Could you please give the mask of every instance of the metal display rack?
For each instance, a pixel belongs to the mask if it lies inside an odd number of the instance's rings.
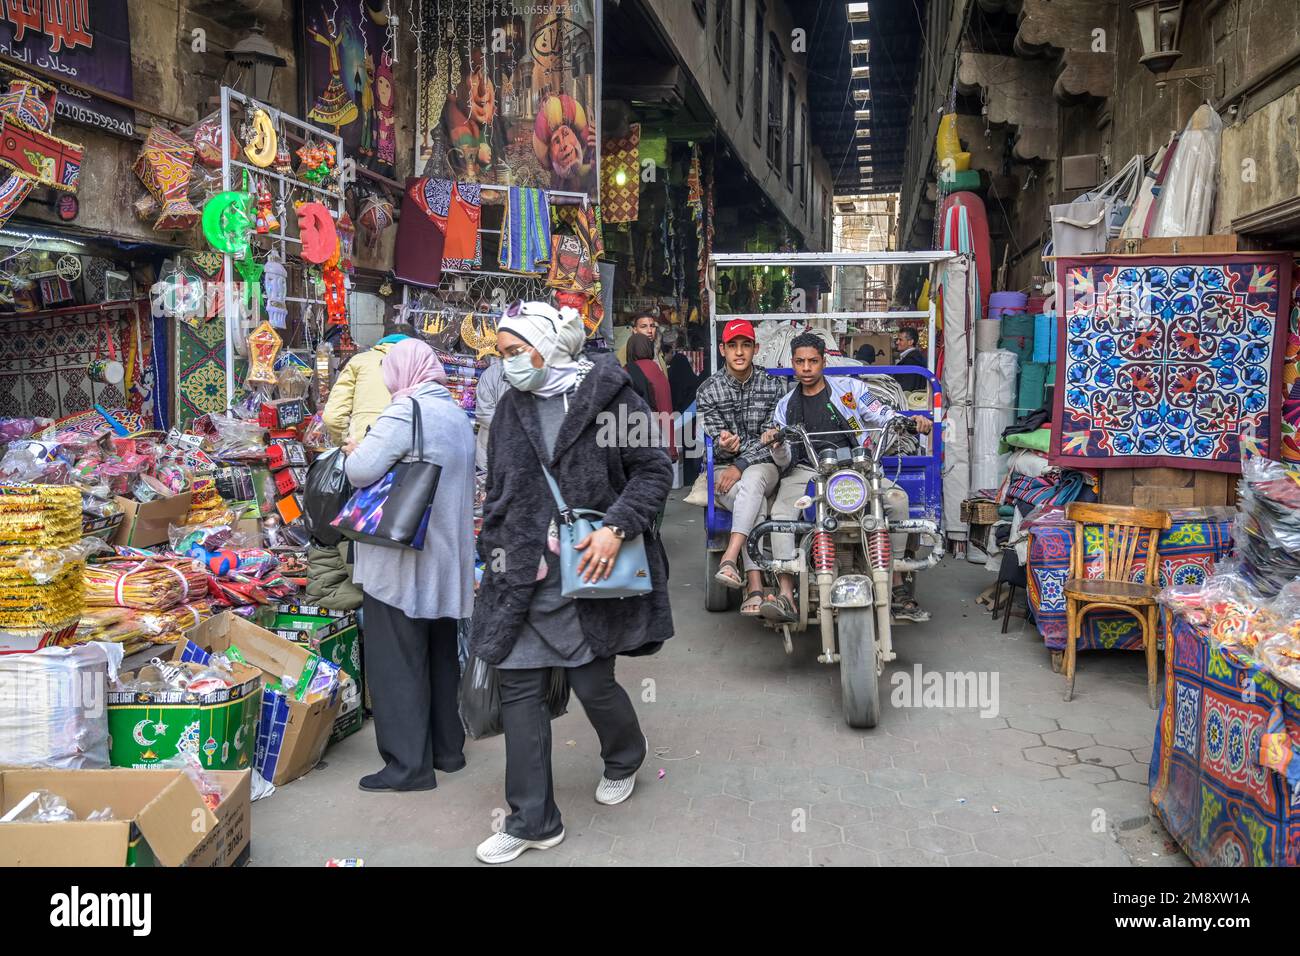
[[[716,372],[718,367],[718,327],[734,319],[792,321],[928,319],[929,324],[928,349],[929,368],[934,368],[936,309],[933,297],[928,311],[915,310],[891,312],[872,311],[780,313],[718,313],[716,302],[717,270],[738,267],[770,267],[774,268],[921,265],[930,267],[956,257],[957,253],[949,251],[917,251],[911,252],[813,253],[716,253],[710,255],[707,284],[711,317],[710,330],[711,351],[709,373]]]
[[[344,192],[341,182],[337,189],[329,189],[231,157],[230,143],[240,144],[231,123],[231,105],[237,102],[246,114],[255,109],[266,110],[281,137],[291,128],[298,132],[300,141],[327,140],[335,149],[335,168],[340,168],[344,162],[343,143],[340,136],[327,132],[311,123],[257,101],[243,93],[223,85],[220,91],[222,170],[222,189],[226,191],[241,188],[244,172],[274,182],[279,231],[272,234],[286,268],[293,265],[287,251],[291,244],[301,245],[301,239],[287,234],[288,220],[293,211],[290,203],[297,189],[313,194],[328,206],[332,203],[333,218],[338,219],[344,214]],[[234,273],[235,257],[223,253],[223,313],[225,325],[226,403],[228,407],[234,402],[234,343],[236,331]],[[286,296],[285,302],[304,306],[325,304],[322,299],[300,296]]]

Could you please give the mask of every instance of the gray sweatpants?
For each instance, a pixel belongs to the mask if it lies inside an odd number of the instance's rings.
[[[800,464],[782,479],[771,512],[772,520],[795,520],[801,516],[795,505],[799,498],[805,495],[808,482],[815,477],[815,470]],[[909,504],[907,494],[888,479],[884,479],[886,516],[893,520],[906,520],[909,515]],[[787,559],[793,557],[795,547],[794,534],[772,534],[773,556],[778,559]],[[908,534],[891,534],[891,546],[895,554],[901,555],[906,548]]]
[[[776,490],[780,481],[779,472],[775,465],[766,462],[747,466],[740,478],[727,493],[716,491],[715,500],[732,512],[732,532],[748,535],[767,509],[767,500]],[[747,548],[742,550],[744,571],[757,570],[749,556]]]

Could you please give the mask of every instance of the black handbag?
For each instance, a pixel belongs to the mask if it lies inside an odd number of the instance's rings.
[[[412,450],[415,460],[398,462],[381,479],[370,486],[356,491],[331,524],[350,540],[385,546],[423,550],[432,502],[436,494],[442,466],[423,459],[422,409],[412,398]]]

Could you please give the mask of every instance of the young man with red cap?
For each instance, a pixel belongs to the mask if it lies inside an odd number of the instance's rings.
[[[717,501],[732,512],[732,532],[715,579],[731,588],[749,587],[740,612],[747,616],[757,616],[762,602],[762,573],[753,564],[745,547],[749,533],[766,510],[766,500],[779,486],[781,471],[773,461],[772,449],[761,441],[764,424],[769,421],[778,400],[787,392],[788,383],[754,364],[756,340],[752,323],[741,319],[729,321],[723,329],[721,350],[725,364],[699,387],[696,400],[702,431],[713,439]],[[736,560],[742,560],[746,578],[741,576]]]

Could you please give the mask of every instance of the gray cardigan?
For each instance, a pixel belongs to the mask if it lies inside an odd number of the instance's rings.
[[[380,479],[400,460],[411,460],[412,397],[419,403],[423,414],[424,459],[443,466],[434,500],[423,551],[356,542],[354,581],[365,593],[415,618],[468,618],[472,615],[474,582],[474,433],[465,413],[441,384],[425,383],[411,397],[398,400],[387,407],[346,462],[347,477],[355,488],[367,487]]]

